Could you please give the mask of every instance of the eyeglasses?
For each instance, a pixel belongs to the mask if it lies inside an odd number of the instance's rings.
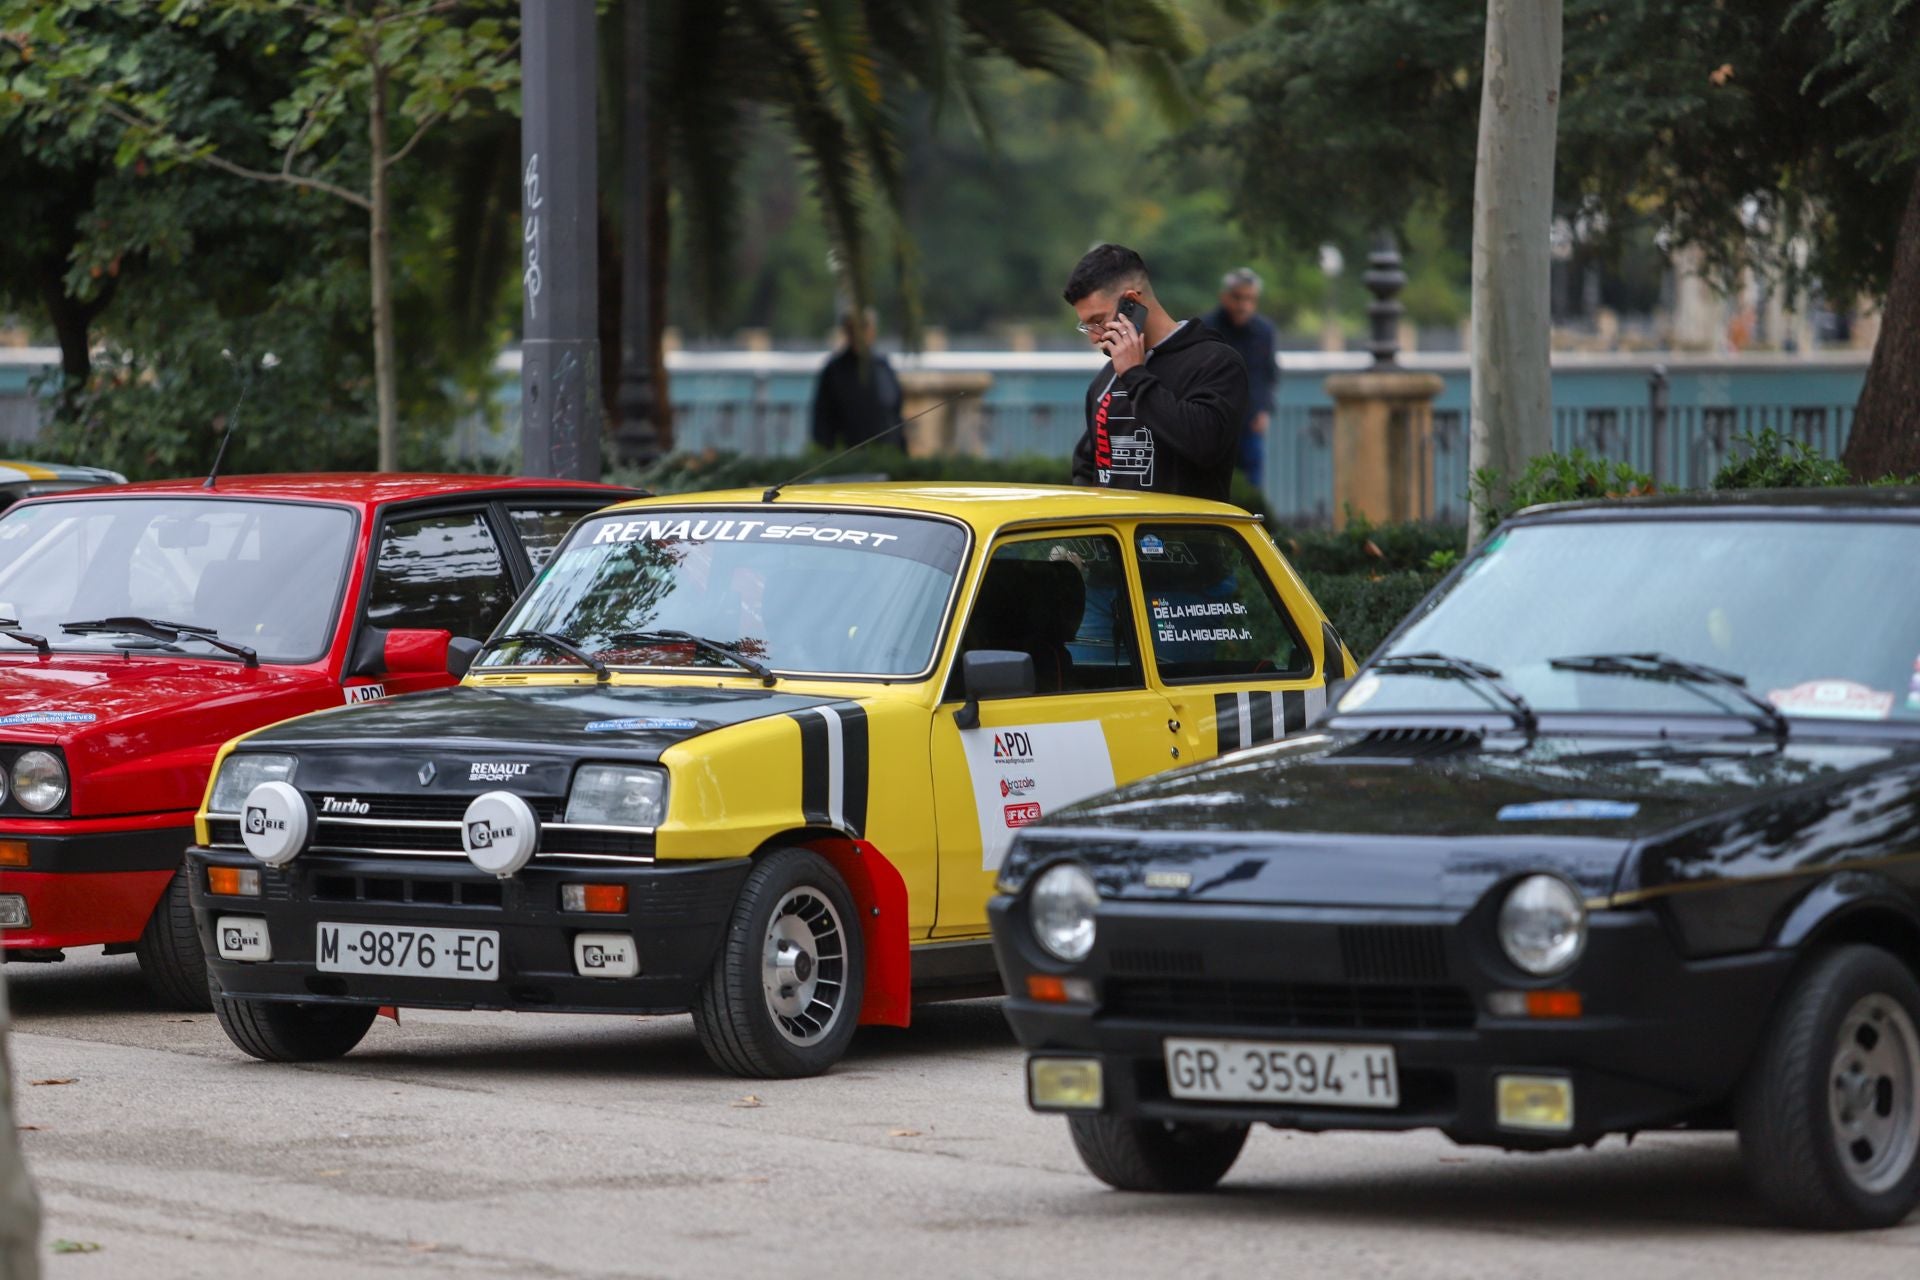
[[[1075,328],[1080,334],[1090,336],[1105,328],[1108,324],[1112,323],[1112,317],[1095,322],[1085,322],[1076,324]]]

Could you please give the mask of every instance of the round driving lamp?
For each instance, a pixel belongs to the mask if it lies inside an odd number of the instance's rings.
[[[1072,863],[1062,863],[1049,868],[1035,882],[1030,894],[1029,911],[1031,926],[1037,941],[1047,952],[1060,960],[1078,963],[1089,954],[1094,944],[1099,893],[1093,879],[1083,867]]]
[[[1572,966],[1584,950],[1587,934],[1587,921],[1584,903],[1571,885],[1556,875],[1535,874],[1518,881],[1506,895],[1498,916],[1498,935],[1504,953],[1520,970],[1541,978],[1562,972]]]
[[[14,762],[9,779],[15,800],[23,807],[35,813],[46,813],[58,807],[67,796],[68,782],[65,767],[58,756],[42,750],[30,750],[19,756]]]

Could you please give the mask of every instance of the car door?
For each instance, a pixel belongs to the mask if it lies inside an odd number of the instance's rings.
[[[939,859],[939,882],[935,937],[963,937],[986,933],[985,905],[1012,833],[1069,803],[1175,764],[1170,703],[1149,686],[1143,656],[1144,630],[1121,534],[1110,527],[1080,527],[1003,536],[991,550],[953,658],[949,683],[931,728]],[[975,649],[1017,650],[1033,656],[1037,687],[1031,696],[981,701],[978,727],[961,729],[954,714],[962,708],[960,655]]]
[[[504,537],[488,504],[481,502],[469,505],[403,509],[386,514],[376,532],[361,601],[352,660],[344,681],[349,702],[408,693],[452,684],[451,675],[428,673],[397,674],[384,670],[375,643],[379,631],[406,629],[446,630],[457,638],[480,640],[489,636],[517,595],[525,571],[516,576],[517,545]]]
[[[1270,741],[1301,729],[1325,707],[1325,674],[1308,637],[1323,634],[1304,594],[1290,604],[1283,590],[1296,591],[1293,583],[1280,581],[1251,539],[1260,535],[1250,526],[1203,522],[1142,522],[1131,529],[1130,542],[1145,599],[1154,679],[1172,705],[1189,755],[1198,759]]]

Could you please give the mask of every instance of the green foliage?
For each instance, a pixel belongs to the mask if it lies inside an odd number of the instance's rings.
[[[1757,434],[1737,437],[1736,445],[1744,450],[1741,456],[1729,458],[1714,476],[1711,487],[1716,490],[1745,490],[1834,486],[1854,483],[1844,465],[1837,460],[1827,459],[1809,445],[1768,428]]]
[[[1552,453],[1532,458],[1521,476],[1512,480],[1486,467],[1476,471],[1471,479],[1470,502],[1477,516],[1489,530],[1513,513],[1541,504],[1600,498],[1620,498],[1657,492],[1651,477],[1621,461],[1610,461],[1577,448],[1566,454]]]
[[[1276,531],[1276,542],[1292,564],[1303,573],[1374,575],[1431,569],[1436,556],[1457,555],[1464,549],[1464,531],[1456,526],[1419,522],[1375,526],[1362,519],[1350,517],[1345,528],[1336,531],[1313,529]]]
[[[1357,660],[1364,660],[1443,577],[1441,573],[1423,570],[1402,570],[1379,574],[1302,571],[1301,577]]]
[[[1557,203],[1586,238],[1605,247],[1654,224],[1668,242],[1701,248],[1709,266],[1729,276],[1752,266],[1795,285],[1818,278],[1832,298],[1886,287],[1911,164],[1920,150],[1920,7],[1907,0],[1668,0],[1662,3],[1566,0],[1555,180]],[[1421,201],[1436,201],[1463,224],[1471,208],[1486,0],[1307,0],[1275,6],[1263,23],[1208,55],[1209,87],[1229,109],[1189,130],[1183,149],[1220,158],[1230,171],[1235,214],[1252,228],[1309,244],[1352,225],[1398,225]]]

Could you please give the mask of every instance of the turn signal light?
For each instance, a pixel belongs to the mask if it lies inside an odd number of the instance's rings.
[[[627,910],[627,886],[623,884],[564,884],[561,888],[561,908],[566,911],[616,914]]]
[[[20,840],[0,840],[0,866],[19,867],[23,868],[29,865],[27,842]]]
[[[1027,992],[1030,999],[1051,1003],[1091,1003],[1093,999],[1092,985],[1089,979],[1040,974],[1030,974],[1027,978]]]
[[[1487,998],[1488,1011],[1497,1017],[1510,1018],[1559,1019],[1576,1019],[1583,1016],[1583,998],[1580,992],[1569,990],[1533,990],[1529,991],[1498,991],[1490,993]]]
[[[211,894],[233,896],[259,896],[261,892],[260,871],[255,868],[243,868],[211,866],[207,870],[208,887]]]

